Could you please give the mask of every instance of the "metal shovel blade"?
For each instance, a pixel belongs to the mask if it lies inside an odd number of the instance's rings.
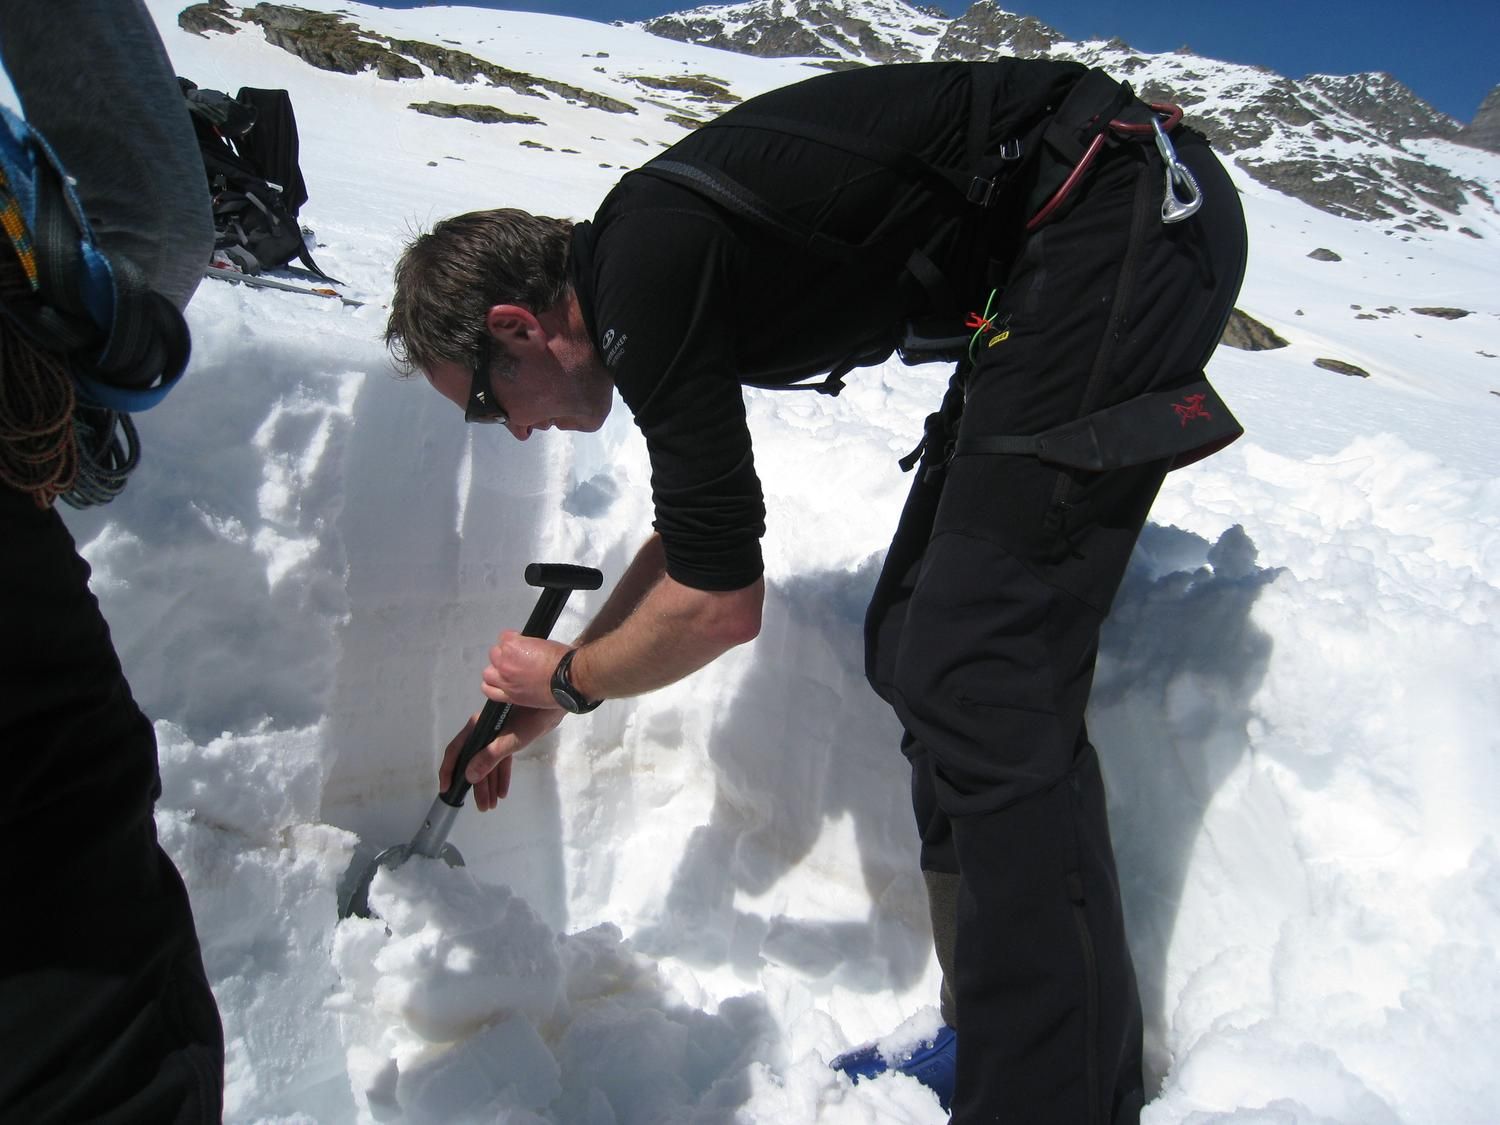
[[[371,917],[368,899],[369,890],[376,874],[383,868],[394,870],[415,853],[412,844],[399,844],[384,849],[365,867],[339,904],[339,916],[341,920],[352,916],[367,918]],[[462,855],[452,843],[443,843],[436,856],[443,859],[452,867],[465,867]]]

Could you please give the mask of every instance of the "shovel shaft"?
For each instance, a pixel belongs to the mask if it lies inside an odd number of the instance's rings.
[[[461,806],[461,802],[457,805],[449,804],[442,796],[436,797],[425,818],[422,826],[414,836],[409,847],[410,853],[436,859],[446,841]]]
[[[526,568],[525,577],[528,583],[543,589],[522,633],[532,637],[548,637],[574,589],[597,590],[602,583],[602,574],[593,568],[564,564],[531,564]],[[511,704],[487,701],[455,762],[449,787],[439,795],[419,837],[432,825],[439,805],[445,805],[454,810],[462,806],[471,786],[464,776],[472,759],[500,733],[511,709]],[[451,824],[451,814],[432,847],[440,847]],[[436,855],[435,849],[421,854]]]

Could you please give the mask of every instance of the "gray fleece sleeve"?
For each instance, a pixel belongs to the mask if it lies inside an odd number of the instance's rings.
[[[144,273],[149,285],[184,309],[203,275],[212,250],[213,232],[205,173],[189,115],[168,56],[142,0],[3,0],[0,4],[0,55],[30,124],[45,136],[72,177],[101,246],[112,256],[125,256]]]

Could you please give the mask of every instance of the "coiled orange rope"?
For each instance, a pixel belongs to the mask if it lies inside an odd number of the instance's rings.
[[[39,507],[49,507],[58,496],[72,488],[80,471],[73,422],[75,399],[71,375],[62,359],[37,347],[0,314],[0,483],[31,495]],[[0,302],[29,300],[32,293],[29,279],[11,247],[0,242]]]

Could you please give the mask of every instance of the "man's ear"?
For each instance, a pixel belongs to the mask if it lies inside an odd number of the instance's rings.
[[[547,334],[534,314],[523,306],[511,304],[501,304],[490,307],[486,317],[486,327],[492,338],[498,342],[514,355],[530,346],[545,344]]]

